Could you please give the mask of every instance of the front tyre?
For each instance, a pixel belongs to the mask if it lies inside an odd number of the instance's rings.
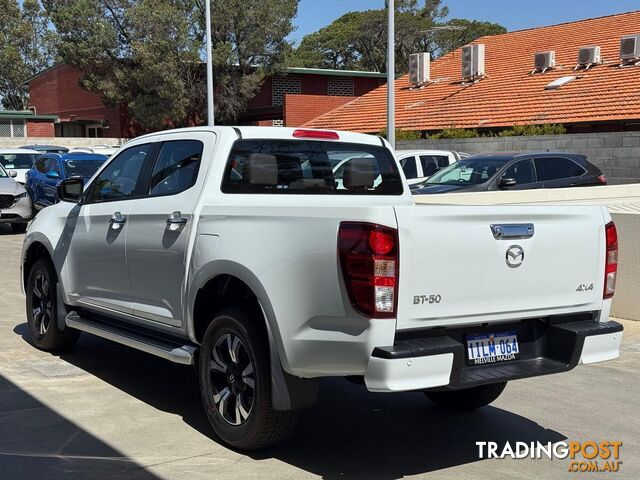
[[[274,411],[271,400],[271,382],[268,341],[262,325],[263,319],[251,310],[233,306],[217,314],[206,330],[199,353],[199,378],[203,402],[207,416],[215,432],[226,443],[241,450],[254,450],[278,443],[289,434],[295,422],[295,413],[288,411]]]
[[[439,406],[446,409],[459,411],[472,410],[488,405],[498,398],[505,388],[508,382],[502,382],[500,383],[484,385],[459,390],[437,391],[424,391],[425,395],[433,402]]]
[[[68,350],[76,343],[80,332],[70,328],[59,329],[57,318],[57,278],[52,263],[46,259],[40,259],[33,264],[27,280],[26,291],[27,322],[31,339],[37,348],[51,352],[60,352]]]

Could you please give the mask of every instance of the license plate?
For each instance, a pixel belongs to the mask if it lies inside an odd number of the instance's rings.
[[[476,365],[501,362],[518,359],[519,349],[516,331],[507,331],[503,332],[467,336],[467,356],[468,364],[472,365]]]

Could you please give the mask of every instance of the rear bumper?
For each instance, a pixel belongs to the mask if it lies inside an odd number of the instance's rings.
[[[599,322],[584,316],[575,316],[570,318],[560,318],[525,320],[521,322],[449,329],[433,329],[426,332],[407,334],[398,338],[392,347],[376,347],[370,358],[365,376],[365,382],[369,390],[382,392],[420,390],[433,388],[456,389],[562,372],[570,370],[580,363],[588,364],[617,358],[622,337],[623,325],[613,321]],[[465,338],[467,334],[499,332],[516,329],[520,346],[520,358],[512,361],[474,366],[468,365],[466,359]]]

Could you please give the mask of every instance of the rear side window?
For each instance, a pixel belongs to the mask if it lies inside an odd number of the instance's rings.
[[[414,155],[399,160],[400,164],[407,179],[413,179],[417,178],[417,169]]]
[[[539,181],[547,181],[578,176],[585,174],[585,169],[569,159],[560,157],[557,158],[549,157],[543,158],[536,158],[535,161],[536,168]]]
[[[178,140],[163,143],[154,166],[153,172],[151,178],[150,191],[150,195],[170,195],[182,192],[193,186],[196,181],[202,155],[203,147],[203,143],[196,140]]]
[[[395,160],[389,150],[384,147],[321,141],[279,140],[238,140],[233,147],[226,168],[221,188],[224,193],[275,194],[398,195],[403,194],[403,186]]]
[[[449,165],[449,160],[447,156],[435,155],[423,155],[419,156],[422,167],[424,176],[430,176],[434,174],[439,170]]]

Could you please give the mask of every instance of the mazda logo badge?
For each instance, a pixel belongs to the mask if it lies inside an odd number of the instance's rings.
[[[511,268],[516,268],[521,266],[524,260],[524,249],[518,245],[512,245],[507,249],[506,254],[506,261],[507,265]]]

